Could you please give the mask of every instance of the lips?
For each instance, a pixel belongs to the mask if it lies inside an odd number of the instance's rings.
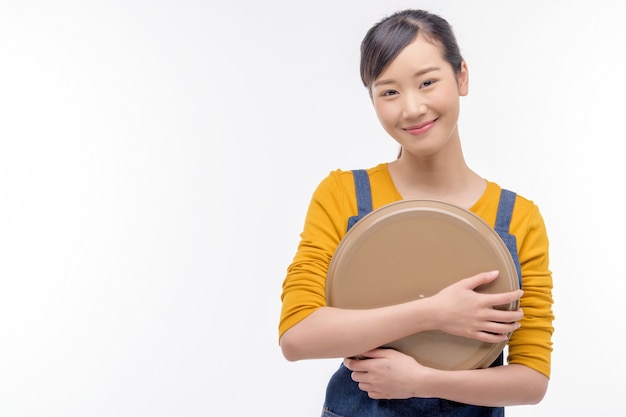
[[[403,130],[410,134],[415,135],[423,134],[424,133],[434,126],[435,122],[439,119],[435,119],[430,121],[415,125],[410,126],[403,128]]]

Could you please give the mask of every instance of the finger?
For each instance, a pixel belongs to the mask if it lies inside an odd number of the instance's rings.
[[[473,338],[479,341],[487,343],[498,343],[503,342],[508,340],[508,335],[506,334],[495,333],[483,332],[478,332]]]
[[[493,281],[499,276],[499,271],[495,271],[485,272],[480,273],[468,278],[466,278],[462,281],[468,289],[474,289],[479,286]]]
[[[521,299],[523,295],[523,290],[519,289],[514,291],[500,293],[490,294],[485,294],[486,296],[484,300],[488,303],[488,305],[493,307],[500,306],[504,306],[515,302]]]
[[[524,317],[523,310],[521,309],[509,311],[505,310],[492,309],[489,312],[488,316],[485,317],[486,320],[494,322],[505,323],[511,323],[516,322],[520,320]]]
[[[362,374],[363,373],[357,372],[351,372],[351,379],[356,382],[362,382],[360,381]]]
[[[366,360],[364,359],[344,358],[343,362],[345,367],[354,372],[366,372],[367,370]]]
[[[517,330],[521,325],[517,322],[490,322],[485,324],[483,331],[489,334],[500,335],[507,335]]]
[[[368,397],[372,399],[378,399],[378,400],[382,399],[386,399],[382,394],[376,391],[367,391]],[[361,388],[360,386],[359,388]]]

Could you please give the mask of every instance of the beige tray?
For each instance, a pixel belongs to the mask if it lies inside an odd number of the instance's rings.
[[[494,282],[477,288],[478,292],[489,293],[507,292],[519,288],[516,267],[506,246],[494,230],[478,216],[467,210],[447,203],[429,200],[402,200],[377,209],[365,216],[350,229],[338,246],[329,266],[326,285],[327,305],[350,309],[362,309],[380,307],[431,296],[453,283],[481,272],[500,270],[499,276]],[[489,366],[503,350],[507,342],[493,344],[434,331],[428,331],[409,336],[386,345],[413,356],[419,363],[431,367],[448,370],[476,369]],[[519,308],[519,301],[496,308],[512,310]]]

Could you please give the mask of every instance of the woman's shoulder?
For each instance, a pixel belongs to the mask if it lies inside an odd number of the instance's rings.
[[[509,191],[515,195],[512,217],[513,215],[513,221],[517,223],[534,223],[538,221],[541,222],[542,218],[539,208],[535,201],[524,194],[520,194],[516,189],[503,186],[495,182],[488,181],[488,186],[485,195],[486,199],[492,210],[497,210],[498,205],[503,191]]]
[[[367,174],[371,182],[377,181],[380,178],[387,178],[389,174],[388,171],[387,163],[381,163],[375,166],[363,168],[356,168],[350,169],[338,168],[330,171],[321,181],[321,186],[329,186],[352,189],[354,188],[354,171],[365,171]]]
[[[499,200],[502,192],[507,191],[514,194],[516,198],[515,203],[516,207],[528,209],[536,207],[536,205],[534,201],[526,196],[521,194],[514,189],[503,186],[496,182],[487,180],[487,189],[485,194],[488,198],[493,199]]]
[[[354,171],[365,171],[371,177],[379,175],[384,175],[388,173],[388,163],[384,162],[377,165],[369,167],[354,168],[350,169],[340,168],[330,171],[327,177],[330,177],[335,179],[340,178],[343,180],[348,179],[352,180]]]

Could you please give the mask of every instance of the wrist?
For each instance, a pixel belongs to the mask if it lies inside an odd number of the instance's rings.
[[[440,330],[440,326],[438,320],[438,315],[436,311],[436,303],[433,297],[427,297],[425,298],[421,298],[415,301],[416,311],[415,317],[419,317],[419,331],[425,331]]]

